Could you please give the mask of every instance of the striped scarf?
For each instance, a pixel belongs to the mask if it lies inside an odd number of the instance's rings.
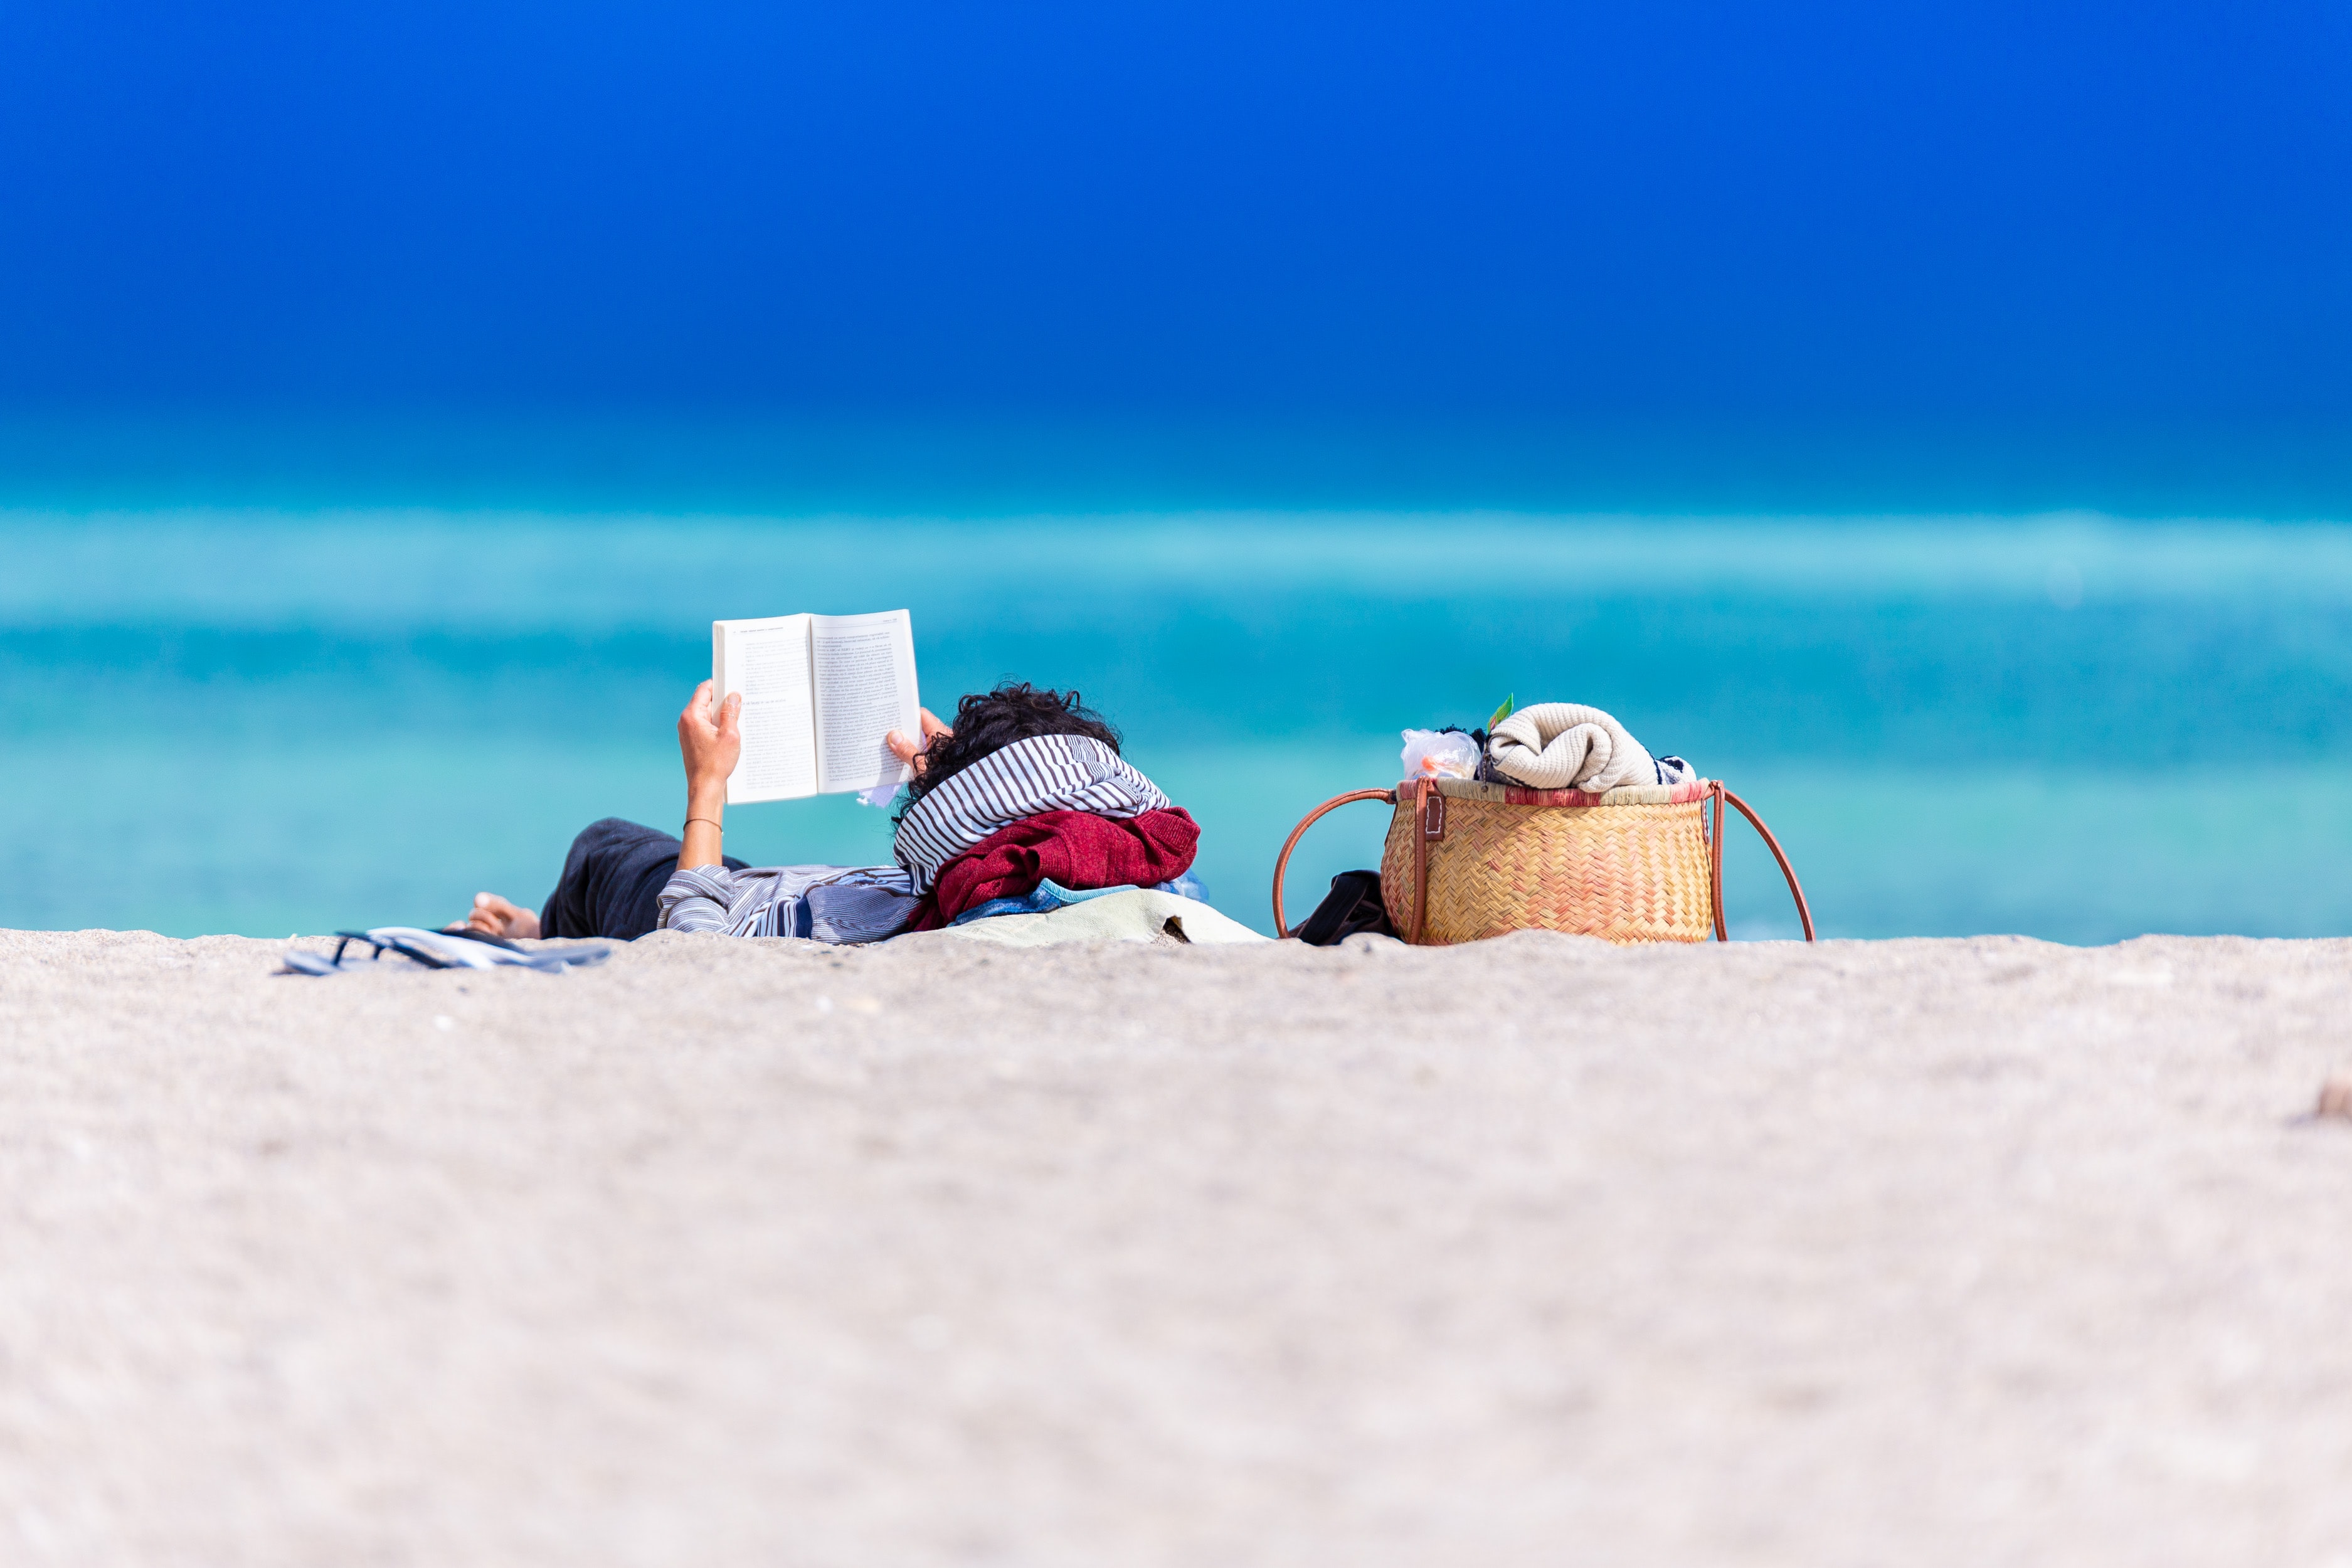
[[[894,853],[911,877],[916,894],[929,893],[945,864],[1015,822],[1047,812],[1077,811],[1112,818],[1129,818],[1171,806],[1168,796],[1103,742],[1086,736],[1045,735],[1016,741],[957,773],[908,805],[898,823]]]

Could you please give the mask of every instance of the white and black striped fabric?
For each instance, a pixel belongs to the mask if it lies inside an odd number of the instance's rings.
[[[1112,818],[1128,818],[1171,806],[1168,796],[1103,742],[1086,736],[1050,735],[1017,740],[965,768],[921,796],[902,815],[896,834],[895,857],[911,877],[916,894],[928,893],[947,863],[1003,829],[1027,817],[1055,811],[1078,811]]]
[[[813,865],[732,869],[721,864],[675,871],[658,897],[659,928],[746,937],[799,937],[842,944],[881,941],[904,929],[912,918],[916,898],[908,874],[898,867],[851,868]]]

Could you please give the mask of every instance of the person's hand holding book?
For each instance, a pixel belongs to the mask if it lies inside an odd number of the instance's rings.
[[[891,730],[885,738],[892,753],[919,774],[924,765],[924,753],[936,739],[952,734],[953,731],[928,709],[919,709],[921,735],[919,742],[904,731]]]
[[[682,830],[683,847],[679,863],[683,870],[721,862],[722,824],[728,781],[740,757],[742,740],[740,725],[740,694],[730,695],[714,709],[711,699],[715,683],[707,680],[699,684],[678,719],[677,733],[688,789],[687,819]]]

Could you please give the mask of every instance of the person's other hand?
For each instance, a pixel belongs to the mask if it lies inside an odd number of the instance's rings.
[[[908,763],[919,775],[923,768],[923,754],[936,739],[952,735],[952,730],[927,709],[918,709],[922,735],[920,742],[902,731],[893,730],[885,738],[891,752],[904,763]]]
[[[477,894],[466,922],[468,927],[493,935],[513,939],[528,940],[539,938],[542,932],[537,912],[520,908],[499,894],[484,891]]]
[[[730,694],[713,714],[710,702],[713,682],[707,680],[698,685],[678,720],[677,733],[690,795],[723,786],[740,761],[741,746],[740,725],[740,695]]]

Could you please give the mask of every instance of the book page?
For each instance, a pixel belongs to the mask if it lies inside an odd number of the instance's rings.
[[[819,789],[823,794],[861,790],[906,779],[907,769],[888,749],[884,737],[893,729],[919,733],[919,701],[909,614],[900,610],[853,616],[815,616],[813,628]]]
[[[802,797],[817,794],[815,739],[810,663],[810,615],[713,623],[715,700],[741,693],[742,752],[727,786],[730,805]]]

